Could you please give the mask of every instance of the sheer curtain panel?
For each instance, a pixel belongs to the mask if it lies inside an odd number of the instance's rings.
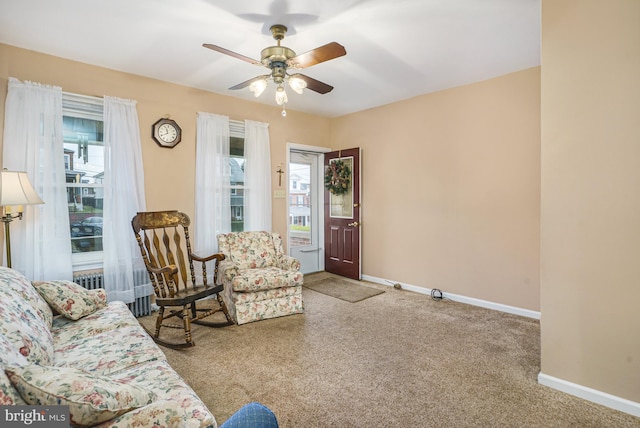
[[[24,206],[24,219],[11,222],[11,246],[13,267],[32,280],[72,279],[72,258],[66,186],[62,124],[62,91],[60,87],[55,87],[29,82],[22,82],[10,77],[5,107],[3,155],[3,166],[12,171],[26,171],[37,193],[45,203],[41,205]]]
[[[103,227],[104,282],[109,301],[118,300],[131,304],[137,296],[152,294],[153,290],[142,289],[138,287],[134,290],[134,271],[144,269],[144,264],[131,229],[131,221],[138,211],[145,211],[144,178],[139,124],[135,101],[104,96],[104,134],[105,154],[104,165],[105,171],[104,194]]]
[[[218,251],[217,234],[231,232],[230,181],[230,166],[229,162],[230,144],[229,117],[200,112],[197,115],[195,194],[195,219],[194,248],[196,253],[203,255],[213,254]]]
[[[244,231],[272,231],[271,179],[270,141],[269,139],[268,124],[246,120],[245,125],[245,144],[244,142],[246,164],[245,169],[245,216]]]

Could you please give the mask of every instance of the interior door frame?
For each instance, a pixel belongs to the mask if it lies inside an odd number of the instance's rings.
[[[289,227],[289,177],[288,168],[291,158],[291,151],[301,151],[319,154],[319,166],[316,179],[316,189],[314,189],[318,195],[318,218],[316,227],[318,227],[319,249],[318,253],[322,255],[319,259],[319,267],[320,271],[324,271],[324,238],[325,240],[324,230],[324,153],[331,152],[330,148],[325,147],[305,145],[291,142],[287,142],[286,157],[286,164],[284,181],[286,183],[286,208],[285,212],[286,218],[286,232],[287,254],[291,256],[291,251],[289,243],[289,236],[290,232]]]

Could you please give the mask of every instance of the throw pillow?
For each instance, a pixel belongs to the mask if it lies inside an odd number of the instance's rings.
[[[129,385],[102,376],[98,376],[73,368],[31,365],[19,367],[11,367],[6,369],[7,375],[25,402],[31,405],[68,405],[72,424],[76,426],[92,426],[111,419],[135,409],[149,404],[156,398],[154,393],[133,385]]]
[[[74,320],[90,314],[106,304],[106,298],[104,301],[100,298],[101,294],[96,292],[92,292],[71,281],[63,280],[57,280],[55,281],[34,281],[33,284],[36,289],[52,308],[65,317]]]
[[[94,303],[98,309],[106,306],[107,304],[107,295],[105,290],[101,288],[97,288],[99,289],[87,290],[87,292],[90,297],[94,302]]]

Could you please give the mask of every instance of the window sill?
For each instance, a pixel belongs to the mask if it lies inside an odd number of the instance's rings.
[[[103,251],[96,251],[94,252],[80,253],[76,253],[72,254],[73,271],[79,271],[101,269],[103,268]]]

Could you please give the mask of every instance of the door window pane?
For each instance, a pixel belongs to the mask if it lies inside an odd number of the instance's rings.
[[[311,245],[311,222],[310,189],[311,165],[304,163],[292,163],[289,164],[289,193],[290,197],[289,216],[289,242],[291,247],[304,246]]]
[[[335,194],[331,192],[329,193],[330,203],[330,218],[353,218],[353,157],[342,157],[344,158],[331,159],[330,164],[340,166],[337,173],[341,178],[342,182],[346,179],[347,186],[343,193]]]

